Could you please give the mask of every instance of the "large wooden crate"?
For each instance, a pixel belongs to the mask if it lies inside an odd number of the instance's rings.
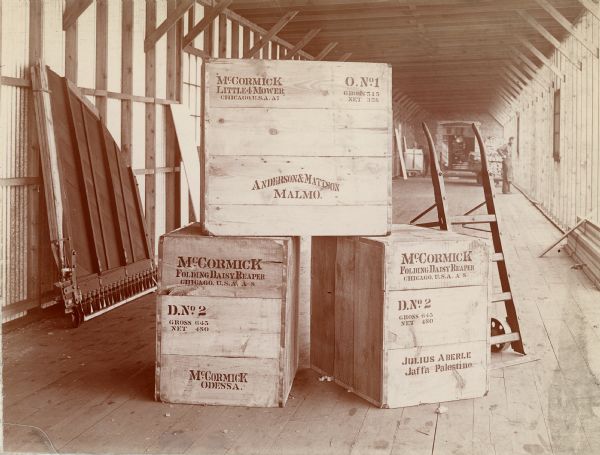
[[[487,367],[489,360],[489,245],[481,240],[457,234],[407,226],[394,226],[392,234],[386,237],[316,237],[312,241],[311,335],[311,365],[315,370],[334,377],[336,381],[379,407],[398,407],[483,396],[487,390]]]
[[[159,293],[157,301],[157,335],[156,398],[166,402],[267,407],[285,405],[298,364],[297,324],[298,298],[298,239],[290,237],[274,238],[214,237],[204,235],[200,224],[196,223],[162,236],[159,248]]]
[[[217,59],[206,63],[205,86],[204,208],[203,221],[208,232],[217,235],[386,235],[391,227],[391,160],[392,138],[391,67],[386,64],[326,62]]]

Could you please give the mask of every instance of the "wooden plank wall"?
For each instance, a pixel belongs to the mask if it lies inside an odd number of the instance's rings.
[[[24,2],[4,3],[1,15],[1,29],[4,37],[11,37],[1,42],[2,70],[2,83],[0,97],[0,141],[3,152],[0,168],[0,225],[4,229],[0,236],[0,304],[5,322],[23,316],[27,310],[36,307],[52,298],[53,283],[56,279],[56,271],[46,265],[52,260],[50,248],[44,200],[41,190],[39,155],[35,128],[28,128],[28,124],[33,124],[33,102],[29,86],[29,65],[39,58],[48,54],[47,49],[55,46],[63,50],[59,59],[54,52],[47,60],[64,72],[64,38],[52,36],[47,31],[56,27],[60,29],[62,21],[62,4],[49,4],[33,1],[29,5]]]
[[[178,4],[180,0],[95,0],[65,32],[62,26],[64,9],[78,2],[55,0],[32,0],[28,2],[3,2],[0,14],[3,35],[12,38],[1,43],[2,83],[0,95],[0,141],[6,153],[2,154],[0,170],[0,225],[6,229],[0,235],[0,303],[5,321],[21,316],[51,299],[56,273],[50,252],[43,194],[40,185],[39,159],[31,120],[29,65],[40,55],[52,69],[74,81],[105,115],[107,126],[134,169],[155,246],[160,235],[190,220],[187,189],[179,171],[179,156],[167,109],[169,103],[181,102],[187,105],[196,125],[195,140],[200,146],[201,86],[202,56],[238,57],[242,48],[250,47],[265,31],[228,10],[215,19],[212,25],[192,42],[194,53],[180,52],[178,44],[191,27],[204,17],[204,5],[213,5],[211,0],[197,1],[171,30],[160,38],[149,53],[143,52],[147,28],[158,26]],[[275,36],[260,53],[259,58],[277,58],[294,46]],[[309,58],[308,54],[302,53],[296,59]]]
[[[573,37],[569,36],[561,45],[564,51],[581,61],[581,71],[567,60],[562,53],[555,52],[551,59],[564,75],[562,79],[545,68],[539,73],[540,80],[547,79],[553,85],[544,90],[534,83],[527,95],[521,95],[516,111],[506,125],[505,137],[517,135],[517,114],[520,119],[520,149],[514,160],[514,180],[557,224],[566,229],[575,225],[578,217],[589,215],[592,221],[600,223],[600,60]],[[589,13],[584,13],[575,27],[595,49],[600,47],[600,20]],[[560,88],[561,117],[560,122],[560,162],[555,162],[553,155],[553,114],[554,92]]]
[[[415,143],[426,144],[426,141],[421,124],[424,120],[428,122],[431,117],[430,113],[420,109],[416,111],[403,102],[393,102],[393,126],[399,133],[399,138],[405,138],[408,147],[410,147]],[[393,160],[393,170],[392,175],[394,179],[401,175],[400,170],[400,166],[398,153],[402,150],[402,144],[397,144],[395,133],[394,136],[394,149],[392,154]],[[394,99],[397,99],[402,96],[398,89],[393,88]]]

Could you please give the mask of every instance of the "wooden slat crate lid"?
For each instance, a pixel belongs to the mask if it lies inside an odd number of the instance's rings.
[[[321,157],[304,157],[300,159],[283,156],[214,156],[208,158],[207,167],[210,183],[205,196],[206,203],[212,206],[223,205],[238,205],[244,207],[271,205],[280,207],[317,206],[346,206],[355,205],[359,211],[362,206],[378,206],[386,210],[388,197],[388,185],[376,184],[378,179],[386,177],[388,173],[389,160],[384,157],[366,159],[359,157],[337,157],[333,159],[325,159]],[[267,178],[259,178],[259,176],[271,176]],[[280,215],[285,218],[285,211]]]
[[[441,345],[449,342],[486,341],[488,336],[489,328],[486,323],[488,312],[488,289],[484,286],[468,286],[464,287],[391,291],[385,297],[385,306],[383,319],[384,331],[383,349],[409,348],[417,346]]]
[[[414,348],[389,350],[384,352],[384,374],[383,378],[384,388],[381,406],[393,408],[417,405],[424,403],[434,403],[480,397],[484,396],[488,389],[488,379],[487,370],[489,346],[486,340],[461,343],[446,344],[434,346],[419,346]]]
[[[391,104],[391,98],[384,95],[390,91],[391,77],[391,65],[382,63],[288,61],[219,59],[207,61],[206,67],[207,109],[218,107],[237,108],[241,107],[318,108],[388,110]]]
[[[359,238],[358,242],[374,242],[385,245],[385,290],[393,290],[443,288],[461,286],[484,286],[488,282],[491,247],[488,241],[456,233],[406,225],[393,225],[391,234],[387,236]]]
[[[376,241],[400,243],[409,242],[413,242],[421,240],[434,242],[437,241],[460,240],[471,239],[472,237],[452,231],[445,231],[432,228],[428,228],[406,224],[393,224],[391,227],[391,233],[387,236],[371,236],[370,238]]]
[[[163,401],[173,403],[195,403],[213,405],[246,406],[271,407],[281,406],[286,402],[287,394],[283,396],[280,387],[280,368],[278,359],[202,356],[168,355],[161,355],[161,366],[163,377],[158,397]]]
[[[252,121],[249,121],[249,111],[245,109],[214,108],[206,112],[205,119],[209,129],[206,134],[210,137],[210,155],[247,156],[259,156],[272,155],[290,157],[344,156],[349,157],[389,157],[390,151],[389,112],[382,110],[283,109],[263,108],[252,108]]]
[[[158,311],[160,312],[161,348],[162,354],[184,355],[197,355],[231,357],[279,358],[281,347],[280,343],[282,312],[283,303],[280,299],[214,297],[159,295],[157,299]]]
[[[285,273],[291,238],[239,237],[216,237],[200,235],[203,231],[197,223],[161,237],[159,249],[159,283],[158,292],[162,294],[179,295],[197,295],[219,297],[238,297],[283,298],[286,292]]]

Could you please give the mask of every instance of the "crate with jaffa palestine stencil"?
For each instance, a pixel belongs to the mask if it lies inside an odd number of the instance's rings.
[[[385,235],[391,228],[391,167],[392,133],[391,66],[379,63],[215,59],[205,63],[206,98],[204,163],[203,222],[208,232],[217,235]]]
[[[489,362],[489,245],[485,241],[454,233],[410,226],[395,225],[389,237],[314,237],[312,248],[311,299],[311,366],[317,371],[334,377],[335,381],[380,407],[399,407],[484,396],[487,390],[487,366]]]
[[[298,364],[298,345],[296,339],[298,300],[298,237],[214,237],[206,235],[198,222],[161,236],[159,251],[159,280],[157,306],[156,398],[167,402],[266,407],[283,406],[287,399]]]

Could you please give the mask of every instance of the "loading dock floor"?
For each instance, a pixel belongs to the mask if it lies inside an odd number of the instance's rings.
[[[541,260],[536,256],[561,235],[521,194],[497,195],[497,204],[503,221],[505,249],[525,343],[530,356],[539,360],[491,371],[490,392],[485,398],[446,403],[447,412],[436,415],[437,404],[382,411],[332,383],[320,382],[316,373],[302,369],[296,377],[287,407],[279,409],[171,405],[153,402],[154,370],[154,299],[151,295],[89,322],[75,330],[67,329],[64,318],[45,319],[3,334],[4,447],[5,451],[91,453],[323,454],[513,454],[600,454],[600,294],[569,257],[554,250]],[[430,204],[433,198],[427,178],[394,182],[394,222],[405,222]],[[451,214],[460,214],[482,200],[481,189],[469,180],[447,179],[446,184]]]

